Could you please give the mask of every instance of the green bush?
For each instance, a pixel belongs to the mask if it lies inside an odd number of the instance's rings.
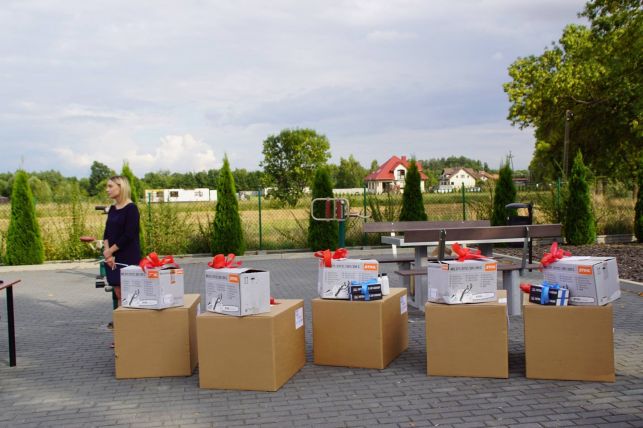
[[[11,216],[7,235],[6,252],[5,262],[9,265],[17,265],[42,264],[44,260],[44,251],[39,226],[37,222],[32,194],[28,184],[28,177],[26,171],[18,170],[15,175],[12,192],[11,201]]]
[[[574,160],[571,173],[567,187],[567,199],[565,205],[565,214],[563,228],[563,232],[568,244],[573,245],[593,244],[596,240],[596,223],[593,211],[591,197],[588,184],[586,179],[587,175],[587,170],[583,162],[582,154],[579,149]]]
[[[499,170],[499,178],[495,188],[493,203],[493,209],[491,219],[491,224],[495,226],[500,225],[506,225],[508,213],[505,206],[511,203],[515,202],[517,191],[512,179],[513,173],[508,162]]]
[[[310,249],[314,251],[329,249],[336,249],[338,241],[338,221],[322,221],[314,220],[310,215],[309,222],[307,244]],[[333,188],[329,172],[327,168],[323,167],[318,169],[315,174],[312,191],[312,198],[333,198]],[[325,218],[325,208],[324,204],[317,203],[314,207],[314,216],[318,218]]]
[[[217,189],[217,193],[218,201],[216,207],[213,228],[211,251],[215,254],[222,253],[224,254],[233,253],[237,255],[242,255],[245,250],[245,246],[234,180],[230,168],[228,160],[226,156],[218,178]]]
[[[402,205],[399,220],[402,221],[426,221],[428,217],[424,207],[422,194],[421,191],[421,179],[415,159],[411,159],[409,162],[409,167],[405,179],[405,185],[403,194]]]
[[[80,237],[85,234],[85,215],[82,204],[80,200],[80,191],[77,181],[71,184],[72,188],[70,198],[70,205],[67,211],[62,215],[70,217],[69,221],[65,222],[65,240],[63,246],[66,257],[71,260],[78,260],[92,255],[90,247],[86,244],[80,241]]]
[[[127,161],[125,161],[122,168],[121,175],[127,179],[130,185],[131,193],[131,199],[133,203],[137,205],[143,197],[144,191],[139,187],[141,186],[140,181],[136,178]],[[146,242],[146,238],[147,234],[145,230],[145,224],[142,222],[140,222],[139,233],[139,241],[141,252],[141,256],[144,257],[148,254],[144,250],[147,246]]]
[[[638,242],[643,243],[643,158],[642,156],[639,162],[638,175],[638,189],[636,202],[635,209],[634,232]]]

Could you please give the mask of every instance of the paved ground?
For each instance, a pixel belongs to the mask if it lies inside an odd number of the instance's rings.
[[[623,296],[615,305],[615,353],[617,377],[616,383],[529,380],[524,377],[524,349],[521,317],[510,317],[510,379],[427,377],[423,314],[411,309],[409,320],[409,349],[384,370],[356,369],[312,365],[310,301],[316,294],[316,260],[295,255],[294,258],[256,257],[244,265],[271,270],[272,294],[277,298],[305,298],[307,365],[281,389],[275,393],[203,390],[198,387],[198,377],[115,380],[111,331],[104,327],[111,317],[111,302],[107,293],[93,287],[95,269],[65,264],[12,272],[0,267],[1,279],[23,278],[14,291],[17,331],[18,367],[8,367],[5,292],[0,292],[0,427],[65,426],[129,426],[144,427],[167,426],[276,426],[400,426],[405,427],[438,426],[480,427],[491,426],[643,426],[643,299],[638,293],[642,287],[625,283]],[[186,292],[201,292],[204,260],[186,260]],[[393,274],[392,286],[398,285]]]

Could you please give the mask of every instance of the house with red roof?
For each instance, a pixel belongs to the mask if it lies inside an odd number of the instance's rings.
[[[369,174],[364,178],[369,192],[378,194],[386,192],[397,191],[403,190],[405,183],[406,174],[410,165],[405,155],[400,158],[393,156],[383,164],[375,171]],[[422,171],[422,166],[420,162],[416,162],[420,174],[421,182],[421,190],[423,193],[425,189],[424,185],[428,177]]]

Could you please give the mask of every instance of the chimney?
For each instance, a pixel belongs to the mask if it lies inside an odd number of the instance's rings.
[[[401,158],[402,162],[406,162],[407,160],[406,156],[403,155]]]

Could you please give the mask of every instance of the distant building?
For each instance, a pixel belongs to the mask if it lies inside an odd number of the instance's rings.
[[[490,180],[497,180],[499,176],[483,171],[477,171],[471,168],[459,167],[452,167],[450,168],[446,168],[442,171],[437,192],[448,192],[461,189],[464,184],[465,189],[472,190],[478,190],[477,185],[481,182],[486,182]]]
[[[145,189],[145,200],[152,202],[186,202],[209,201],[217,201],[217,190],[213,190],[205,188],[200,188],[196,189]]]
[[[405,155],[400,158],[393,156],[383,164],[375,171],[369,174],[365,178],[366,184],[369,192],[377,194],[387,192],[403,190],[405,183],[406,174],[410,165]],[[422,163],[416,162],[420,175],[421,180],[420,184],[422,193],[425,189],[425,182],[428,178],[422,171]]]

